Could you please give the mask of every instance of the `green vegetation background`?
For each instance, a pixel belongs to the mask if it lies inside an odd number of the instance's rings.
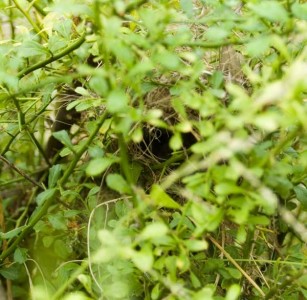
[[[129,0],[36,0],[5,0],[0,3],[1,36],[0,47],[0,200],[1,278],[8,299],[193,299],[307,299],[306,249],[307,171],[306,131],[307,101],[307,3],[298,0],[268,1],[255,0],[249,1]]]

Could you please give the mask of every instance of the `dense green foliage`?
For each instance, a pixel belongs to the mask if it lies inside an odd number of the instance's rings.
[[[307,299],[307,236],[306,232],[307,210],[307,121],[307,4],[298,0],[266,1],[168,0],[136,1],[120,0],[3,0],[0,4],[1,31],[0,52],[0,193],[1,259],[0,274],[9,299],[193,299]]]

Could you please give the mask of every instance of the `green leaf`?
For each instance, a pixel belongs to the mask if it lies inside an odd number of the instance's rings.
[[[64,148],[60,151],[60,157],[64,157],[69,155],[73,153],[69,148],[66,147]]]
[[[65,230],[67,229],[66,220],[61,212],[56,214],[48,215],[48,219],[52,227],[57,230]]]
[[[88,152],[91,158],[99,158],[104,156],[105,152],[101,146],[96,145],[88,148]]]
[[[19,52],[22,57],[30,57],[40,55],[44,55],[49,54],[49,53],[48,49],[44,48],[41,44],[33,40],[28,40],[23,43]]]
[[[91,160],[88,165],[86,169],[86,175],[89,176],[96,176],[101,174],[102,173],[114,163],[118,161],[118,159],[109,157],[99,157],[101,158],[96,158]]]
[[[133,65],[129,71],[128,76],[132,78],[132,77],[139,76],[143,76],[153,69],[154,69],[154,64],[150,61],[152,60],[147,59],[146,60],[136,64],[134,66]]]
[[[145,244],[145,246],[139,251],[134,251],[131,258],[133,262],[136,266],[139,269],[143,272],[147,272],[151,270],[153,266],[154,261],[153,252],[149,244]]]
[[[168,228],[164,223],[160,222],[154,222],[154,223],[147,225],[140,234],[139,237],[142,239],[153,239],[165,236],[167,233],[169,229]]]
[[[81,274],[78,277],[78,279],[81,283],[85,289],[89,294],[92,294],[92,281],[90,276],[89,275]]]
[[[306,210],[307,210],[307,190],[305,186],[301,185],[297,185],[294,189],[297,199],[301,204],[303,209]]]
[[[221,27],[216,26],[213,26],[209,27],[205,34],[205,37],[210,41],[217,41],[226,39],[230,33],[226,28],[219,26]]]
[[[53,29],[60,34],[60,35],[66,39],[69,39],[72,29],[73,23],[74,22],[70,19],[66,19],[59,22],[54,22],[54,24]]]
[[[110,231],[105,229],[98,231],[98,238],[104,246],[107,246],[111,248],[116,247],[118,246],[119,242],[117,239],[117,237]]]
[[[242,275],[240,271],[234,268],[226,268],[227,272],[228,271],[232,278],[239,279],[243,276]]]
[[[74,102],[73,102],[75,106],[76,111],[79,112],[84,111],[90,108],[97,107],[102,104],[100,99],[95,99],[89,98],[91,99],[83,99],[85,98],[78,100]],[[67,108],[68,109],[72,108],[71,107],[70,104]]]
[[[261,17],[273,22],[283,22],[287,21],[288,17],[288,14],[286,10],[283,5],[279,2],[274,0],[269,0],[271,1],[260,1],[259,3],[255,4],[250,4],[249,7],[257,14]]]
[[[42,240],[43,244],[45,248],[49,248],[53,243],[55,239],[55,237],[53,236],[44,236]]]
[[[39,206],[43,205],[45,201],[46,202],[49,199],[53,197],[57,191],[57,189],[55,188],[51,188],[53,189],[48,189],[44,191],[37,195],[36,200],[36,202],[38,205]]]
[[[245,226],[240,226],[238,229],[236,237],[236,241],[240,244],[243,244],[246,240],[247,236],[247,232]],[[239,214],[240,212],[238,211],[237,213]]]
[[[108,110],[112,113],[117,113],[124,112],[127,108],[129,99],[128,98],[128,97],[124,91],[119,89],[116,89],[111,92],[107,98],[107,106]]]
[[[182,146],[182,138],[180,133],[178,132],[176,132],[171,138],[169,144],[170,144],[170,148],[175,151],[175,150],[179,150]]]
[[[157,283],[154,287],[151,292],[151,299],[155,300],[159,299],[161,292],[161,290],[160,283]]]
[[[241,292],[241,288],[240,285],[236,284],[232,284],[228,289],[225,300],[235,300],[239,298]]]
[[[20,277],[21,273],[20,266],[19,264],[12,264],[8,267],[2,267],[0,271],[0,274],[5,278],[11,280],[16,280]],[[24,268],[23,265],[22,267]]]
[[[108,84],[106,80],[106,79],[101,76],[95,76],[90,79],[89,84],[90,88],[95,91],[98,95],[102,97],[106,95],[108,92],[108,88],[109,90]]]
[[[210,300],[214,300],[215,298],[213,297],[215,290],[215,288],[211,286],[207,285],[208,286],[203,287],[200,291],[196,292],[192,299],[193,300],[205,300],[203,299]]]
[[[41,221],[39,221],[35,224],[34,229],[36,233],[42,232],[43,233],[48,233],[50,232],[50,228],[45,221],[39,220]]]
[[[1,239],[10,239],[16,237],[26,226],[24,225],[9,231],[5,233],[1,232],[0,231],[0,235]]]
[[[208,247],[208,243],[204,240],[199,240],[191,239],[189,240],[184,240],[184,244],[187,248],[190,251],[194,252],[206,250]]]
[[[229,182],[230,183],[226,182],[225,183],[221,183],[216,185],[215,188],[214,187],[216,193],[220,195],[238,194],[244,192],[241,188],[237,186],[233,183]]]
[[[51,5],[48,5],[44,10],[48,12],[57,12],[64,15],[66,15],[64,14],[78,16],[81,15],[89,15],[92,13],[88,4],[79,4],[75,2],[77,1],[71,0],[66,0],[64,1],[58,1]]]
[[[129,207],[128,207],[127,203],[126,203],[122,201],[119,201],[115,203],[115,211],[118,218],[121,218],[127,215],[129,211]]]
[[[129,283],[128,282],[118,281],[117,282],[113,282],[107,286],[107,292],[110,296],[106,298],[109,299],[127,299],[131,298],[127,295],[129,295],[129,291],[131,287]],[[71,299],[68,300],[76,300],[73,298]],[[116,295],[116,298],[114,298],[114,295]],[[80,299],[80,300],[83,300],[83,299]],[[87,300],[85,298],[84,300]],[[79,299],[76,299],[77,300],[79,300]],[[66,300],[65,298],[64,300]]]
[[[254,216],[249,216],[249,220],[248,218],[249,224],[260,225],[266,226],[270,224],[270,219],[268,217],[260,215],[252,215]]]
[[[151,189],[150,196],[151,198],[158,207],[163,208],[179,209],[182,207],[176,202],[167,194],[165,192],[159,185],[155,184],[154,184]]]
[[[114,54],[119,61],[124,65],[128,65],[126,66],[131,67],[134,65],[135,58],[134,60],[134,54],[132,50],[131,52],[131,48],[126,45],[121,41],[117,39],[110,39],[108,42],[108,46]]]
[[[109,174],[106,179],[107,186],[113,190],[119,192],[117,193],[126,194],[130,194],[131,190],[129,185],[128,184],[122,176],[118,174]]]
[[[196,275],[191,271],[190,272],[190,277],[193,287],[196,289],[200,288],[202,285],[200,281]]]
[[[194,233],[195,237],[201,234],[204,230],[209,231],[213,231],[219,226],[222,221],[224,215],[224,211],[220,208],[214,206],[210,207],[204,203],[193,202],[192,204],[191,202],[191,208],[189,212],[189,213],[193,219],[194,223],[196,227]]]
[[[155,55],[154,57],[154,61],[158,64],[160,64],[167,69],[172,70],[177,70],[179,67],[181,63],[179,57],[175,54],[171,52],[165,50],[160,53]]]
[[[65,48],[67,46],[68,42],[61,37],[53,35],[49,38],[48,43],[48,48],[50,51],[50,52],[54,53],[59,50]]]
[[[252,57],[259,57],[265,54],[269,51],[271,45],[271,41],[270,36],[259,36],[261,37],[256,37],[254,38],[246,44],[246,50],[249,56]]]
[[[63,211],[63,216],[66,218],[71,218],[76,216],[80,214],[82,212],[78,210],[69,209],[71,210],[67,210]]]
[[[56,255],[63,259],[67,259],[70,254],[71,254],[72,250],[72,248],[66,243],[62,240],[59,240],[59,239],[55,241],[53,245],[54,251]]]
[[[291,9],[293,14],[298,18],[303,20],[307,20],[307,3],[300,3],[296,2],[292,5]]]
[[[70,149],[72,150],[73,146],[73,145],[67,132],[68,131],[62,130],[60,131],[54,132],[52,135],[64,145]]]
[[[62,168],[61,165],[57,164],[58,165],[54,165],[49,169],[48,184],[48,188],[54,188],[56,186],[57,182],[59,179],[61,175]]]
[[[19,247],[15,250],[14,255],[14,261],[20,264],[23,264],[27,259],[27,253],[28,249],[24,248],[19,248]]]
[[[75,90],[75,92],[83,96],[87,96],[86,97],[90,96],[90,94],[85,88],[81,87],[77,87]]]
[[[279,121],[278,117],[279,117],[276,113],[272,112],[267,112],[260,114],[253,119],[253,124],[266,131],[269,132],[275,131],[278,127],[279,125]]]
[[[193,17],[193,1],[189,0],[180,0],[180,4],[182,9],[188,17]]]
[[[143,166],[142,164],[135,161],[132,161],[131,164],[131,168],[132,182],[133,184],[137,184],[139,178],[143,170]]]

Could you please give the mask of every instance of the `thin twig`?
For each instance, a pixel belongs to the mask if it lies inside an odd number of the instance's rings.
[[[254,286],[261,295],[263,297],[265,297],[265,293],[262,290],[252,278],[243,270],[240,266],[231,256],[214,238],[209,235],[206,237],[223,253],[228,260],[229,261],[234,265],[249,282]]]
[[[39,26],[36,22],[34,22],[28,12],[22,8],[22,7],[17,0],[12,0],[14,3],[17,9],[22,13],[32,26],[36,33],[40,35],[45,41],[48,41],[48,37],[44,34]]]
[[[29,181],[38,187],[44,190],[45,189],[41,184],[30,177],[23,171],[16,166],[5,158],[4,156],[0,155],[0,159],[4,162],[11,168],[18,173],[27,180]]]

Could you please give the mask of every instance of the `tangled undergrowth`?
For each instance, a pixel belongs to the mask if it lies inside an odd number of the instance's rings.
[[[306,135],[307,65],[307,4],[300,0],[284,1],[196,1],[52,0],[5,0],[0,3],[1,34],[0,51],[0,142],[1,149],[0,200],[1,280],[0,298],[15,299],[227,299],[303,299],[307,297],[306,250],[307,169]]]

